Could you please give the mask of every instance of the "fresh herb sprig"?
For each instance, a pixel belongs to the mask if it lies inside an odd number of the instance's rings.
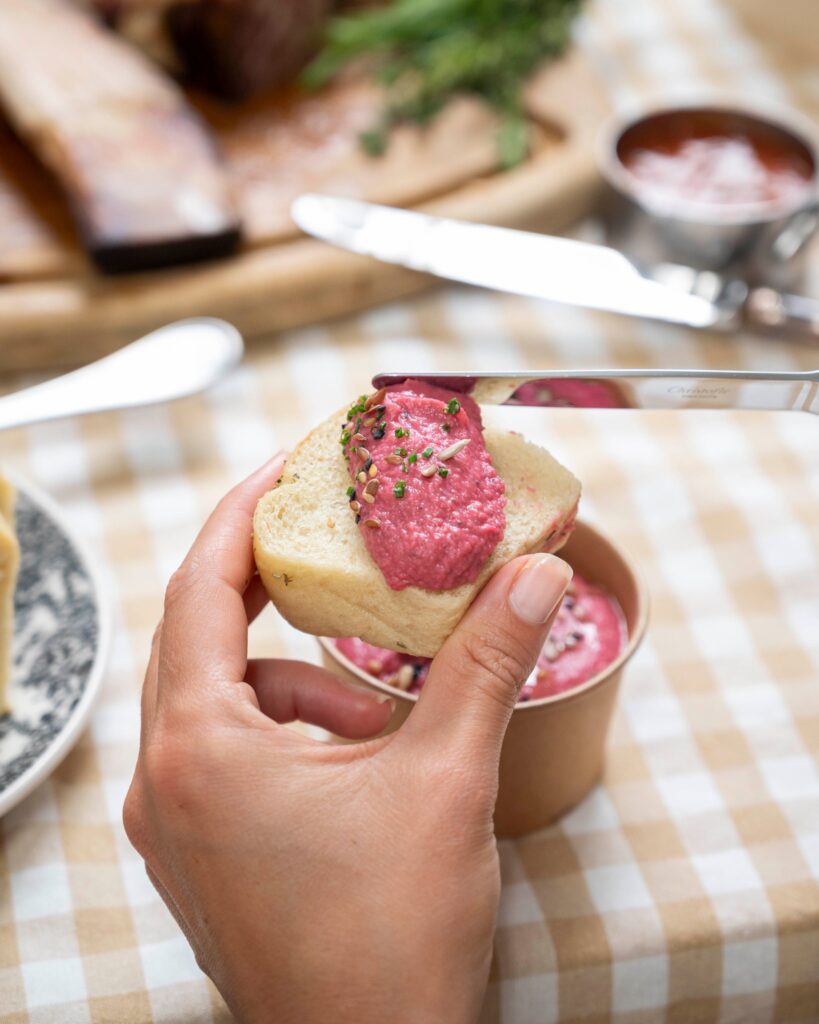
[[[428,123],[455,94],[475,94],[500,113],[497,141],[499,163],[506,168],[517,164],[528,155],[529,135],[521,94],[524,82],[540,62],[561,52],[569,40],[570,26],[583,0],[394,0],[388,5],[330,19],[323,49],[304,72],[304,80],[309,86],[319,87],[338,73],[350,61],[364,56],[373,61],[378,79],[387,89],[387,104],[380,121],[360,137],[364,148],[375,156],[385,150],[391,128],[401,122]]]

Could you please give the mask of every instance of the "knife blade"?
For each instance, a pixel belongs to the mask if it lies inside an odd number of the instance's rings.
[[[574,240],[446,218],[354,200],[307,193],[296,199],[290,210],[294,221],[302,231],[353,252],[452,280],[508,292],[634,316],[643,316],[698,328],[719,326],[725,314],[716,304],[701,296],[687,293],[647,279],[623,254],[612,248]]]
[[[408,373],[379,373],[372,380],[373,387],[379,389],[411,379],[465,394],[484,405],[614,409],[741,409],[802,411],[819,415],[819,371],[797,372],[717,371],[660,369],[612,370],[548,371],[541,374],[447,372],[431,375]]]
[[[733,330],[738,328],[813,342],[819,340],[819,302],[814,297],[788,294],[715,273],[678,265],[664,264],[640,269],[615,248],[575,240],[446,218],[354,200],[307,193],[296,200],[290,209],[294,222],[305,232],[353,252],[463,283],[605,311],[658,320],[698,328]]]

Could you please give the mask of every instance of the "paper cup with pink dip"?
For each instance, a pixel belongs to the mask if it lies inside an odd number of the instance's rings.
[[[502,750],[499,792],[495,816],[496,833],[511,838],[546,826],[579,802],[599,780],[603,769],[605,742],[623,670],[640,643],[646,628],[648,605],[647,590],[630,556],[597,529],[580,520],[560,554],[572,567],[576,576],[533,673],[525,685],[511,719]],[[426,676],[426,660],[380,650],[358,641],[320,638],[324,665],[352,683],[394,697],[395,711],[385,732],[397,730],[411,712]]]

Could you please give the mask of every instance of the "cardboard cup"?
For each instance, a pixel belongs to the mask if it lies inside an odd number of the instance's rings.
[[[512,715],[501,754],[499,791],[495,815],[496,834],[500,837],[515,837],[546,826],[579,802],[596,783],[602,772],[606,737],[624,667],[640,643],[646,630],[649,594],[631,557],[597,529],[579,520],[569,540],[559,553],[578,574],[601,586],[619,602],[626,621],[629,636],[621,654],[603,671],[569,692],[517,705]],[[411,711],[417,698],[370,676],[339,652],[331,639],[319,638],[324,666],[350,682],[392,696],[396,707],[385,733],[398,729]]]

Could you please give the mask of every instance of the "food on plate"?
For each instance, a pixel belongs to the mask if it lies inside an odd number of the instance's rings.
[[[15,530],[15,517],[14,513],[15,491],[5,478],[0,475],[0,715],[8,710],[8,687],[12,667],[14,616],[14,596],[20,557],[19,546]]]
[[[145,49],[185,79],[221,97],[236,101],[291,80],[318,48],[326,19],[333,5],[333,0],[86,0],[120,32]]]
[[[304,75],[310,85],[322,85],[350,61],[364,58],[373,65],[389,96],[381,117],[361,137],[367,150],[377,155],[386,148],[391,127],[405,121],[427,124],[455,95],[473,95],[500,113],[501,120],[496,139],[498,163],[509,168],[527,157],[532,139],[524,109],[524,85],[539,65],[563,51],[569,41],[571,25],[580,8],[580,0],[397,0],[334,18],[329,24],[325,46]]]
[[[210,134],[173,82],[137,51],[66,0],[4,0],[0,5],[0,103],[13,126],[57,179],[68,198],[89,251],[101,268],[110,271],[127,271],[225,254],[233,249],[238,239],[238,223]]]
[[[7,0],[0,0],[0,108],[20,141],[0,131],[0,280],[85,276],[88,252],[103,272],[136,271],[231,253],[240,238],[245,247],[293,238],[297,233],[288,211],[302,191],[320,191],[407,206],[447,193],[563,140],[563,114],[587,79],[581,58],[545,66],[563,47],[580,0],[456,0],[336,4],[339,17],[332,17],[331,0]],[[319,90],[303,89],[299,71],[318,48],[310,76],[325,83]],[[407,51],[397,54],[394,31],[408,30]],[[385,90],[385,78],[400,66],[399,80]],[[32,164],[24,145],[51,174]],[[174,80],[192,88],[185,97]],[[453,63],[453,47],[464,51]]]
[[[241,99],[266,89],[288,82],[299,72],[318,47],[332,0],[198,0],[173,4],[168,11],[168,31],[189,80],[229,99]]]
[[[617,658],[625,646],[627,633],[624,616],[616,600],[602,588],[575,574],[534,670],[521,689],[519,701],[526,702],[565,693],[583,684],[603,670]],[[334,644],[339,652],[362,671],[384,683],[413,694],[420,692],[428,674],[430,659],[379,648],[355,637],[335,639]]]
[[[580,491],[579,482],[547,452],[511,432],[483,428],[478,406],[464,395],[410,380],[361,398],[314,429],[294,451],[277,486],[260,500],[254,518],[254,548],[258,570],[275,606],[292,625],[311,634],[333,637],[357,636],[376,646],[430,657],[435,654],[486,581],[502,565],[522,553],[558,550],[572,530]]]

